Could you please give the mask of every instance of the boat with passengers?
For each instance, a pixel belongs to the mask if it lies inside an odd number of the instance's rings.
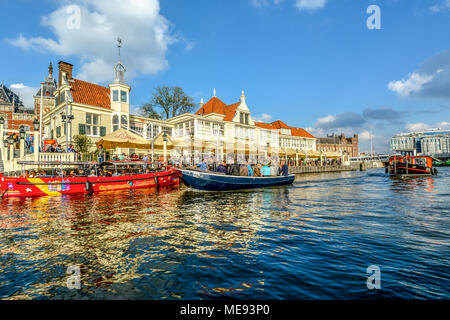
[[[389,158],[389,162],[385,170],[390,176],[394,176],[403,177],[410,176],[437,175],[437,169],[433,167],[432,160],[433,162],[433,158],[428,156],[394,155]]]
[[[228,175],[217,172],[203,171],[195,169],[178,169],[181,173],[181,179],[186,185],[195,189],[206,191],[229,191],[270,187],[289,185],[293,183],[296,175],[292,174],[285,176],[268,176],[264,177],[244,176],[238,176]]]
[[[175,186],[179,184],[179,172],[170,166],[165,166],[161,163],[154,163],[143,161],[108,161],[100,163],[92,162],[61,162],[17,162],[22,165],[21,175],[12,177],[0,175],[0,190],[2,198],[17,197],[56,196],[67,194],[86,194],[119,190]],[[34,166],[40,169],[26,170],[26,166]]]

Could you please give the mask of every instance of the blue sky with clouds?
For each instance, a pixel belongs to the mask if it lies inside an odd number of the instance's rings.
[[[230,104],[238,101],[241,91],[245,90],[248,104],[254,117],[268,121],[282,120],[290,125],[306,128],[318,136],[330,133],[360,134],[362,151],[368,150],[370,133],[374,136],[375,150],[387,151],[390,136],[398,132],[450,125],[450,0],[197,0],[193,1],[171,0],[134,0],[130,1],[108,0],[39,1],[23,0],[0,0],[0,24],[2,32],[0,56],[0,79],[20,93],[26,103],[46,74],[48,63],[63,60],[73,63],[75,77],[105,85],[113,79],[112,67],[118,58],[114,38],[120,36],[123,40],[122,60],[127,67],[127,77],[132,89],[131,102],[135,108],[150,99],[153,88],[159,85],[179,85],[199,102],[200,98],[209,99],[215,87],[218,97]],[[374,4],[381,8],[381,30],[369,30],[366,25],[368,6]],[[72,19],[74,4],[80,11],[79,29]]]

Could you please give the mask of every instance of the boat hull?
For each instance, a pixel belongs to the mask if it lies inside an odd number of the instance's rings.
[[[228,191],[259,188],[279,186],[292,184],[295,179],[295,175],[271,177],[254,177],[234,176],[203,172],[188,170],[179,170],[182,173],[181,178],[186,185],[199,190],[210,191]]]
[[[85,194],[112,191],[128,189],[135,189],[157,187],[167,187],[179,184],[179,173],[176,169],[171,169],[166,171],[154,173],[118,176],[112,177],[49,177],[28,178],[24,177],[1,177],[0,182],[0,187],[2,198],[13,197],[28,197],[51,196],[58,196],[66,194]]]

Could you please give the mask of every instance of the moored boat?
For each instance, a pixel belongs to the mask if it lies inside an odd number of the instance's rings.
[[[181,180],[187,185],[193,188],[206,191],[227,191],[249,189],[279,186],[292,184],[295,179],[295,175],[282,176],[260,177],[233,176],[212,172],[208,172],[193,170],[186,170],[178,169],[181,173]]]
[[[411,156],[408,155],[404,156],[390,156],[388,165],[386,168],[386,173],[388,173],[392,176],[414,176],[433,175],[437,175],[437,169],[433,167],[432,158],[428,156]]]
[[[54,168],[58,168],[57,172],[43,172],[36,174],[23,174],[18,177],[6,177],[0,174],[0,189],[2,198],[9,197],[26,197],[49,196],[57,196],[65,194],[84,194],[127,189],[135,189],[155,187],[167,187],[179,184],[179,172],[172,168],[152,169],[150,163],[142,161],[131,161],[129,162],[119,161],[98,164],[75,162],[76,163],[52,162],[38,163],[22,162],[23,165],[39,165]]]

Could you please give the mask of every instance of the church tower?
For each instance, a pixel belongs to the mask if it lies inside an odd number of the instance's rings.
[[[120,52],[122,45],[122,41],[119,37],[117,40],[117,45],[119,52],[119,59],[117,63],[114,68],[115,72],[115,76],[113,84],[109,84],[110,92],[111,104],[111,108],[113,112],[112,119],[112,131],[116,131],[120,128],[123,128],[129,130],[130,118],[129,120],[130,110],[130,95],[131,87],[126,84],[125,77],[126,70],[124,66],[121,62]]]

